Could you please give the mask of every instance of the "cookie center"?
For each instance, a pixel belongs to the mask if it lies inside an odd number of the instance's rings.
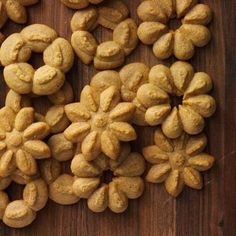
[[[7,134],[6,137],[6,143],[8,147],[8,148],[12,149],[13,147],[13,149],[19,147],[22,143],[22,136],[18,131],[14,131],[12,132]]]
[[[171,103],[172,107],[179,107],[177,106],[182,105],[182,100],[183,100],[182,96],[180,97],[176,96],[172,96],[174,97],[170,100],[172,100],[172,105]]]
[[[95,126],[97,128],[102,128],[106,127],[106,126],[108,122],[108,118],[106,114],[98,114],[94,116],[93,122],[93,126]]]
[[[102,181],[103,183],[108,184],[111,182],[112,182],[112,180],[114,176],[112,171],[111,170],[107,170],[103,172]]]
[[[186,158],[184,153],[180,151],[179,152],[175,152],[170,154],[170,162],[173,170],[174,169],[178,169],[182,167],[184,167]]]
[[[172,19],[169,21],[169,29],[174,31],[178,29],[178,27],[179,29],[182,24],[181,20],[176,18]]]

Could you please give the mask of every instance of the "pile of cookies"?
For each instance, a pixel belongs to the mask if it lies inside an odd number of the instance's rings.
[[[155,56],[166,58],[173,53],[177,58],[188,59],[178,55],[187,55],[181,46],[187,41],[196,46],[204,45],[194,39],[205,35],[194,31],[194,27],[208,23],[211,17],[208,7],[195,1],[177,1],[175,6],[171,5],[173,1],[143,1],[136,12],[144,22],[138,27],[130,17],[128,7],[120,0],[105,1],[97,0],[62,1],[66,6],[78,10],[71,19],[72,36],[70,41],[59,36],[55,30],[43,24],[28,25],[19,32],[9,35],[2,44],[0,50],[0,60],[3,68],[4,80],[9,88],[4,107],[0,109],[0,218],[6,225],[16,228],[24,227],[32,223],[36,217],[36,212],[44,208],[49,198],[60,205],[72,205],[86,198],[88,208],[94,212],[102,212],[109,208],[112,212],[121,213],[127,209],[129,200],[140,198],[144,191],[144,180],[143,175],[147,166],[146,162],[150,162],[145,181],[153,183],[165,183],[166,191],[176,198],[183,189],[184,185],[196,189],[202,189],[203,182],[200,172],[210,169],[214,162],[214,157],[203,152],[208,142],[206,136],[203,132],[205,125],[205,119],[215,114],[216,104],[214,98],[208,94],[212,88],[212,80],[206,72],[196,72],[191,64],[181,61],[174,62],[170,67],[160,64],[151,67],[140,62],[129,63],[118,70],[110,70],[122,66],[126,58],[137,46],[139,37],[142,42],[155,43]],[[103,71],[96,73],[81,91],[79,101],[75,102],[71,85],[66,80],[66,73],[73,67],[74,53],[86,64],[94,63],[94,67]],[[181,17],[185,15],[183,28],[191,28],[193,33],[190,38],[182,37],[183,41],[177,44],[179,48],[171,44],[167,45],[165,39],[169,33],[176,38],[179,33],[167,32],[164,23],[176,16]],[[154,136],[154,144],[143,148],[142,154],[133,151],[130,142],[138,139],[136,131],[137,126],[158,126]],[[99,45],[91,32],[99,25],[113,30],[113,39]],[[11,201],[7,189],[12,182],[24,186],[22,199]],[[42,53],[44,65],[36,69],[29,63],[32,53]],[[13,1],[8,0],[1,3],[5,7],[12,1],[25,6],[37,1]],[[42,109],[41,100],[46,108]],[[166,48],[159,43],[164,42]],[[161,56],[156,50],[161,50]],[[193,52],[187,51],[192,56]]]

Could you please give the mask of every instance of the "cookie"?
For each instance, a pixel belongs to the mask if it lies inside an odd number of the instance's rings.
[[[97,8],[91,7],[76,12],[72,18],[71,23],[71,28],[73,33],[71,37],[71,43],[77,56],[86,64],[94,63],[95,68],[100,70],[113,69],[119,67],[124,63],[125,57],[131,53],[136,47],[138,43],[137,31],[137,27],[135,23],[131,18],[127,19],[129,12],[126,6],[122,1],[116,0],[112,0],[98,6]],[[99,25],[112,30],[113,30],[113,39],[109,41],[99,44],[95,37],[93,36],[92,31]]]
[[[194,72],[194,68],[189,63],[178,61],[169,67],[159,64],[151,68],[148,78],[148,83],[143,84],[137,89],[136,96],[132,95],[133,102],[136,106],[136,112],[134,116],[134,122],[139,125],[149,125],[153,126],[157,125],[161,125],[164,134],[170,138],[176,138],[180,136],[183,131],[189,134],[194,135],[200,133],[203,129],[205,125],[204,119],[213,115],[216,109],[215,99],[211,96],[207,94],[212,88],[212,81],[209,75],[204,72]],[[129,101],[129,97],[126,96],[127,92],[122,90],[124,101]],[[175,106],[175,97],[180,99]],[[127,77],[126,82],[127,84],[131,79]]]
[[[176,1],[175,3],[171,0],[163,0],[157,1],[145,0],[137,7],[137,13],[139,17],[143,22],[138,26],[138,37],[145,45],[153,45],[153,54],[159,59],[166,59],[173,55],[180,60],[189,60],[194,55],[195,47],[202,47],[208,44],[211,38],[211,34],[206,25],[208,25],[212,18],[212,12],[208,5],[204,4],[198,4],[196,0],[182,1]],[[175,18],[181,20],[181,25],[176,29],[172,29],[168,26],[170,21]]]
[[[1,208],[6,208],[0,213],[3,213],[3,221],[7,226],[15,228],[22,228],[29,225],[35,220],[36,216],[36,212],[40,210],[45,207],[48,199],[48,192],[46,183],[41,179],[36,179],[25,186],[23,193],[23,200],[15,200],[10,202],[6,194],[2,195],[0,192],[0,198],[4,203],[4,205],[1,204]]]
[[[136,107],[132,103],[126,102],[120,102],[120,95],[119,91],[115,86],[111,86],[104,90],[99,96],[95,96],[94,89],[90,86],[85,86],[81,93],[80,102],[69,104],[65,106],[65,111],[68,118],[72,123],[64,132],[66,139],[74,143],[82,142],[81,149],[83,154],[87,160],[93,160],[102,152],[103,152],[112,159],[116,159],[120,151],[120,141],[127,142],[136,139],[136,133],[133,127],[129,123],[132,119]]]
[[[145,158],[151,165],[151,167],[148,172],[146,176],[146,181],[153,183],[165,183],[165,187],[167,192],[174,197],[177,197],[182,191],[185,185],[191,188],[196,189],[201,189],[203,186],[203,181],[200,172],[205,171],[211,168],[214,163],[214,157],[202,151],[205,149],[207,143],[207,139],[205,135],[201,134],[193,136],[188,135],[184,132],[178,139],[170,139],[166,137],[159,127],[155,132],[154,141],[155,144],[147,147],[143,148],[143,154]]]
[[[3,43],[0,50],[0,60],[3,66],[5,66],[4,71],[4,78],[7,84],[11,89],[20,94],[49,95],[56,93],[63,85],[65,80],[65,74],[72,66],[74,57],[73,50],[70,44],[66,39],[58,38],[56,31],[46,25],[40,24],[34,24],[26,27],[19,33],[15,33],[9,36]],[[30,59],[32,52],[43,53],[43,58],[45,65],[42,66],[35,70],[27,61]]]
[[[128,206],[128,199],[136,199],[142,195],[144,188],[144,183],[141,176],[145,169],[145,163],[143,157],[139,154],[130,152],[130,149],[129,145],[123,145],[120,156],[115,161],[102,154],[95,160],[89,163],[82,154],[79,154],[74,157],[71,164],[71,169],[76,177],[73,186],[73,191],[78,197],[87,199],[87,202],[89,209],[95,212],[102,212],[107,208],[116,213],[124,212]],[[111,181],[107,183],[103,183],[100,176],[106,172],[109,169],[114,176]]]
[[[38,169],[36,160],[39,159],[49,158],[51,154],[50,150],[46,143],[42,141],[50,133],[50,129],[48,125],[44,122],[34,122],[34,109],[31,107],[22,108],[18,113],[14,113],[12,109],[8,107],[5,107],[0,110],[0,128],[1,132],[0,139],[0,144],[1,148],[0,153],[1,157],[0,162],[0,177],[7,177],[11,175],[17,169],[24,174],[29,176],[33,176],[37,174]]]

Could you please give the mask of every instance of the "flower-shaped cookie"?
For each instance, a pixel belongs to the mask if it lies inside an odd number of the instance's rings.
[[[95,68],[100,70],[116,68],[123,64],[125,57],[133,51],[137,45],[138,41],[137,30],[137,26],[133,19],[127,19],[129,11],[125,4],[121,1],[117,0],[112,0],[98,6],[98,8],[90,7],[89,8],[77,11],[72,18],[71,23],[71,28],[73,33],[71,39],[71,43],[77,55],[85,64],[90,64],[93,60]],[[110,41],[106,41],[99,44],[92,32],[99,24],[106,28],[113,30],[113,39]]]
[[[148,0],[142,2],[137,9],[138,16],[143,21],[138,28],[138,37],[144,44],[151,45],[153,44],[153,52],[156,57],[160,59],[165,59],[171,56],[172,54],[177,58],[181,60],[189,60],[194,54],[194,47],[204,47],[210,40],[211,34],[206,25],[212,20],[212,12],[208,5],[202,4],[197,4],[197,0],[179,0],[175,1],[169,0],[160,0],[156,1]],[[176,17],[178,19],[182,19],[182,25],[175,30],[169,29],[168,26],[169,21]]]
[[[207,139],[204,134],[200,134],[195,136],[191,136],[184,134],[180,137],[176,139],[170,139],[165,136],[161,130],[162,129],[157,129],[155,133],[154,139],[155,145],[150,146],[143,148],[143,154],[145,158],[152,166],[148,172],[146,179],[148,182],[155,183],[160,183],[165,182],[165,187],[168,193],[175,197],[179,195],[183,189],[184,185],[194,189],[201,189],[203,185],[202,175],[201,177],[200,171],[205,171],[211,168],[214,162],[214,157],[203,152],[204,148],[205,148],[207,143]]]
[[[125,211],[128,206],[128,199],[136,199],[142,195],[144,188],[144,184],[142,178],[140,177],[143,173],[145,169],[145,162],[143,156],[137,153],[130,153],[130,149],[129,145],[123,145],[121,153],[117,160],[112,160],[103,154],[100,154],[96,160],[89,162],[86,160],[83,154],[79,154],[74,157],[71,164],[71,169],[76,177],[72,186],[73,193],[80,198],[88,199],[87,202],[89,209],[95,212],[103,212],[108,206],[113,212],[120,213]],[[109,169],[115,177],[110,180],[106,180],[110,183],[103,183],[103,176]]]
[[[72,123],[64,132],[65,138],[74,143],[82,142],[81,147],[82,153],[88,161],[95,159],[102,151],[104,153],[112,159],[116,159],[120,152],[120,141],[126,142],[131,141],[136,139],[136,133],[133,127],[128,123],[132,118],[135,111],[135,107],[132,103],[120,101],[120,95],[119,90],[116,86],[111,86],[106,89],[99,96],[96,94],[91,86],[85,86],[81,93],[80,102],[69,104],[65,106],[65,111],[68,118]]]
[[[0,58],[1,64],[5,67],[3,72],[5,81],[9,88],[20,94],[33,94],[41,96],[44,95],[51,95],[57,92],[63,86],[65,79],[65,73],[69,71],[73,64],[74,60],[74,55],[73,50],[69,42],[63,38],[58,38],[57,33],[55,30],[46,25],[40,24],[33,24],[26,27],[19,33],[10,34],[2,44],[0,50]],[[43,53],[43,60],[45,64],[35,70],[27,61],[30,59],[32,52]]]
[[[194,68],[188,63],[180,61],[176,62],[169,68],[161,64],[152,67],[149,74],[149,83],[141,85],[137,91],[137,95],[133,102],[137,107],[134,121],[139,121],[136,123],[143,125],[148,124],[153,126],[161,124],[163,132],[170,138],[176,138],[180,136],[183,131],[192,135],[200,133],[204,127],[204,118],[209,117],[215,112],[216,106],[214,98],[211,96],[206,94],[212,89],[212,81],[208,74],[201,72],[194,73]],[[172,100],[164,99],[164,94],[168,94],[180,99],[180,104],[175,104],[173,98]]]
[[[34,122],[34,117],[35,115],[33,107],[22,108],[17,114],[9,107],[5,107],[0,110],[0,177],[6,177],[12,174],[17,168],[24,174],[30,176],[34,176],[37,172],[37,164],[36,159],[40,159],[49,158],[51,154],[48,146],[42,140],[49,134],[50,130],[49,126],[44,122]]]

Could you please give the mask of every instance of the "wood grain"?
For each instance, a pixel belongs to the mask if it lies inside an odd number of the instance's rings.
[[[146,191],[140,199],[131,201],[128,210],[123,214],[114,214],[109,211],[99,214],[95,214],[88,210],[85,201],[80,201],[77,205],[65,207],[57,205],[50,201],[45,209],[38,213],[37,220],[27,228],[19,230],[13,230],[0,223],[0,236],[32,235],[37,236],[72,236],[76,235],[91,236],[99,235],[104,236],[171,236],[175,235],[182,236],[215,236],[219,235],[236,236],[236,123],[236,49],[235,45],[236,39],[235,27],[236,23],[236,0],[204,0],[210,5],[214,12],[214,20],[210,27],[214,38],[207,47],[197,50],[195,55],[191,62],[198,71],[205,71],[212,76],[214,83],[213,96],[217,99],[218,107],[217,112],[208,122],[206,132],[209,138],[208,151],[216,157],[217,162],[213,169],[204,176],[205,186],[203,191],[194,191],[187,188],[176,201],[167,195],[162,185],[156,185],[146,184]],[[45,23],[55,28],[62,37],[70,38],[70,21],[73,11],[64,7],[59,0],[41,0],[40,4],[29,8],[29,23]],[[73,68],[67,77],[72,84],[77,100],[81,90],[95,72],[92,66],[86,66],[76,60]],[[140,44],[136,51],[128,58],[126,62],[142,61],[151,66],[160,62],[153,56],[150,48]],[[152,142],[152,134],[155,128],[142,128],[137,128],[139,139],[133,146],[136,151]],[[111,38],[111,32],[100,28],[95,31],[100,42]],[[131,11],[131,16],[138,22],[135,11],[140,0],[125,0]],[[9,21],[3,30],[7,34],[18,31],[22,28]],[[0,79],[0,105],[3,106],[6,92],[6,87],[3,79]],[[21,190],[13,185],[10,190],[15,196],[20,197]],[[169,65],[175,60],[173,58],[162,63]],[[33,64],[39,64],[40,60],[32,59]]]

